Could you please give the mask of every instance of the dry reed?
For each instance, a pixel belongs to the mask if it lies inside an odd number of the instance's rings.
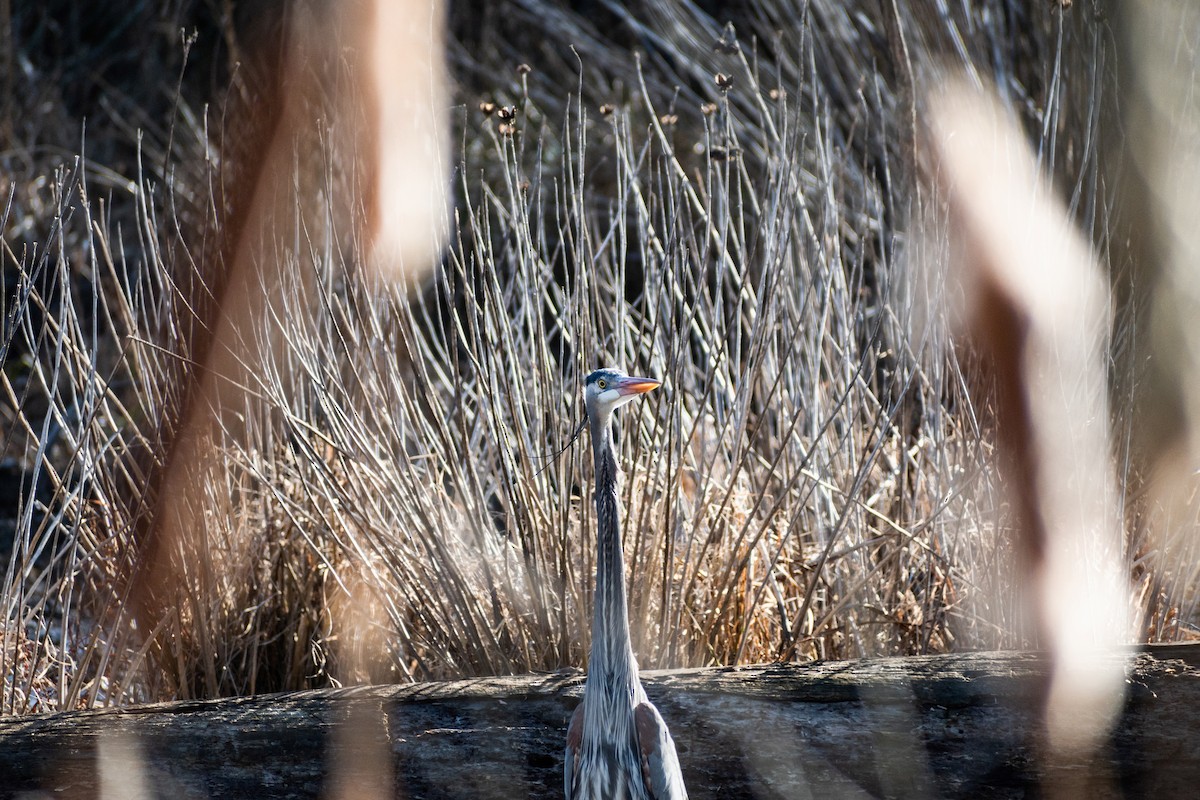
[[[234,425],[216,429],[187,474],[202,535],[169,554],[178,578],[150,627],[129,602],[162,449],[206,276],[192,265],[207,242],[201,209],[215,197],[208,163],[214,118],[180,100],[176,126],[142,150],[138,173],[121,182],[82,159],[40,174],[51,193],[13,186],[5,216],[5,311],[3,380],[6,455],[19,460],[24,480],[12,554],[1,588],[3,713],[387,680],[408,681],[581,666],[586,659],[592,573],[590,458],[580,445],[553,459],[580,416],[579,382],[591,368],[610,363],[663,379],[664,387],[618,420],[635,647],[643,668],[1023,646],[1033,642],[1012,586],[1010,513],[995,478],[988,408],[973,408],[967,388],[975,377],[937,313],[945,287],[906,267],[910,260],[951,258],[935,220],[918,240],[907,231],[913,187],[903,119],[939,56],[1003,73],[1009,106],[1037,108],[1041,165],[1068,183],[1075,220],[1092,235],[1103,227],[1108,206],[1091,141],[1105,86],[1088,82],[1087,60],[1105,52],[1103,33],[1018,3],[979,3],[1021,34],[918,4],[900,21],[915,55],[906,84],[869,70],[887,46],[840,2],[814,2],[797,18],[773,4],[756,9],[737,32],[685,2],[611,13],[646,52],[637,64],[587,20],[555,5],[515,2],[508,23],[542,32],[454,50],[463,93],[455,122],[461,144],[451,245],[433,275],[416,287],[388,284],[362,271],[362,242],[333,221],[332,203],[356,190],[339,171],[333,125],[313,119],[307,193],[266,249],[278,265],[263,317],[241,335],[254,346]],[[516,109],[511,121],[477,111],[480,99]],[[27,218],[46,228],[43,237],[22,234]],[[360,611],[353,637],[338,623]]]

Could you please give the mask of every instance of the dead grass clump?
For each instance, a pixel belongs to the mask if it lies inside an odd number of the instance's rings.
[[[635,649],[644,668],[1018,646],[1031,641],[1009,567],[1011,515],[994,477],[986,410],[971,406],[970,374],[937,312],[946,289],[907,269],[907,258],[949,259],[944,236],[907,237],[908,161],[897,127],[912,93],[867,70],[883,46],[838,4],[814,3],[808,16],[784,24],[781,10],[764,9],[740,37],[687,3],[620,17],[625,31],[649,45],[639,65],[568,10],[519,3],[516,17],[544,9],[537,31],[550,32],[530,72],[496,66],[525,62],[503,48],[456,55],[465,80],[492,81],[487,102],[516,108],[508,120],[462,113],[452,243],[435,271],[414,286],[387,285],[365,273],[354,179],[341,173],[337,119],[305,119],[296,136],[296,186],[262,244],[264,313],[238,333],[245,384],[222,389],[236,399],[189,448],[187,509],[153,493],[179,405],[177,376],[192,369],[193,299],[210,291],[198,251],[212,242],[180,221],[174,203],[218,195],[189,172],[166,184],[143,172],[128,193],[100,203],[88,171],[57,175],[59,240],[5,256],[16,276],[3,347],[25,348],[29,362],[2,377],[30,475],[9,570],[0,591],[6,628],[49,643],[45,620],[60,618],[75,673],[58,679],[60,705],[248,693],[372,680],[420,680],[580,666],[587,656],[593,565],[590,457],[583,446],[550,460],[580,417],[580,376],[611,362],[664,380],[664,387],[618,420]],[[904,28],[929,33],[928,51],[961,40],[971,53],[1055,52],[1043,24],[1015,44],[993,29],[969,28],[949,12],[920,21],[915,10]],[[183,518],[193,535],[168,543],[171,583],[155,587],[150,606],[134,601],[153,508]],[[24,712],[43,673],[11,647],[0,652],[8,710]],[[1046,124],[1041,140],[1049,159],[1089,133]],[[110,202],[134,207],[136,226],[113,226]],[[554,49],[554,41],[577,41],[578,59]],[[203,114],[189,130],[205,153]],[[98,290],[83,294],[69,277],[80,273]],[[1095,163],[1055,165],[1074,176]],[[1030,93],[1009,100],[1048,107]]]

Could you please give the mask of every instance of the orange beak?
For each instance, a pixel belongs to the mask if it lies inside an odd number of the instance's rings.
[[[615,387],[621,395],[633,395],[646,393],[661,386],[661,382],[653,379],[641,377],[628,376],[622,378]]]

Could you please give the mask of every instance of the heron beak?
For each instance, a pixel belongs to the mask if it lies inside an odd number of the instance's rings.
[[[628,376],[621,379],[615,388],[622,396],[626,396],[642,394],[648,392],[661,386],[661,382],[650,378]]]

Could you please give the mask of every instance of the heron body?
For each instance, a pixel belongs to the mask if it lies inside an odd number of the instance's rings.
[[[673,739],[659,713],[649,701],[640,682],[629,630],[617,489],[618,473],[611,423],[613,409],[660,385],[658,381],[628,376],[615,369],[604,369],[591,373],[585,381],[584,396],[591,436],[596,473],[597,564],[591,651],[583,701],[575,711],[568,729],[564,779],[567,800],[687,800]]]

